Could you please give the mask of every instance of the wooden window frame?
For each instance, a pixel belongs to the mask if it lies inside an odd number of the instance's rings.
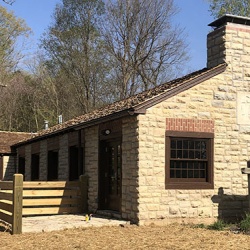
[[[165,183],[166,189],[214,189],[214,180],[213,176],[214,170],[214,156],[213,158],[214,152],[214,133],[202,132],[193,132],[173,131],[166,131],[166,136],[165,169]],[[171,147],[170,143],[172,138],[181,139],[203,139],[208,140],[207,143],[208,148],[207,149],[207,175],[206,180],[201,179],[189,178],[191,179],[185,178],[170,178],[170,159]]]

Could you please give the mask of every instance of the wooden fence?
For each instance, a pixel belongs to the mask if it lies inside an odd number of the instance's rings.
[[[20,174],[14,174],[13,182],[11,181],[0,181],[0,219],[12,225],[12,234],[22,233],[22,216],[46,215],[82,213],[87,211],[87,176],[80,176],[80,181],[66,181],[44,182],[40,181],[36,182],[23,182],[23,176]]]

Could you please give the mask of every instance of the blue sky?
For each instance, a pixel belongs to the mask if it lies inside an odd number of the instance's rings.
[[[180,27],[185,29],[185,33],[186,41],[189,47],[188,48],[190,56],[190,61],[184,71],[184,73],[191,72],[206,67],[206,37],[210,29],[207,25],[213,21],[208,10],[209,6],[206,0],[175,0],[176,5],[180,8],[180,11],[174,20]],[[33,43],[34,49],[36,48],[39,38],[51,22],[51,16],[55,7],[56,3],[60,2],[60,0],[16,0],[12,6],[2,3],[3,6],[14,12],[16,16],[25,20],[27,24],[32,30],[34,34],[31,38],[31,42]]]

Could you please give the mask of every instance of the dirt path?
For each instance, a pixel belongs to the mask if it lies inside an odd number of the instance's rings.
[[[177,249],[194,250],[198,249],[229,250],[231,249],[250,250],[250,236],[242,234],[235,234],[229,231],[216,231],[198,228],[194,228],[182,225],[173,224],[164,227],[150,226],[144,227],[140,227],[133,225],[128,225],[104,227],[88,227],[69,229],[58,231],[38,233],[27,233],[19,235],[11,235],[5,232],[0,232],[0,249],[12,249],[58,249],[62,250],[75,249],[86,249],[90,250],[95,249],[121,249],[125,250],[152,249],[179,250]]]

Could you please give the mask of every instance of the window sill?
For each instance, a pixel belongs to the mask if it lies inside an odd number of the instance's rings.
[[[198,189],[214,189],[214,184],[212,183],[208,183],[194,182],[190,183],[184,182],[174,182],[170,183],[166,183],[165,186],[166,189],[193,189],[191,190]]]

